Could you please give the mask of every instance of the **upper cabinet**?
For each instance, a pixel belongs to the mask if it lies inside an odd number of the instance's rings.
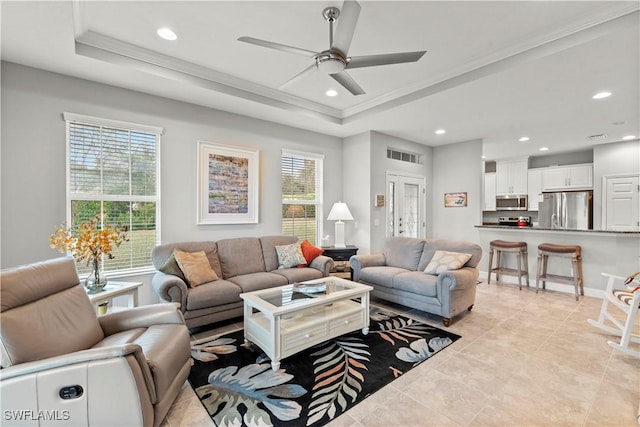
[[[528,166],[528,160],[526,159],[503,161],[496,162],[496,195],[510,195],[517,194],[522,195],[527,194],[528,190],[527,186]]]
[[[542,169],[528,169],[528,211],[538,211],[542,195]]]
[[[588,189],[593,189],[593,168],[592,164],[577,165],[552,167],[542,169],[542,191],[573,190]]]
[[[483,211],[496,211],[496,173],[484,173],[484,198]]]

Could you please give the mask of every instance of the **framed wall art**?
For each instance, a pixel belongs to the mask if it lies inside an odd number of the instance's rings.
[[[467,192],[460,192],[458,193],[444,193],[444,207],[467,207]]]
[[[198,140],[197,174],[198,178],[197,199],[197,224],[235,224],[258,223],[259,201],[258,181],[259,167],[259,150],[218,144]]]

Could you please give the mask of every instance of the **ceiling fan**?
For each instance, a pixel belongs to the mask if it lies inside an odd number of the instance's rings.
[[[316,69],[328,74],[341,85],[354,95],[365,94],[364,90],[347,74],[346,69],[360,68],[367,67],[402,63],[417,62],[427,51],[421,51],[348,57],[348,52],[356,27],[361,7],[355,0],[344,0],[342,11],[335,7],[327,7],[321,13],[330,26],[329,41],[330,49],[318,52],[246,36],[237,39],[240,41],[313,58],[314,63],[284,83],[281,88],[304,75]],[[339,18],[338,25],[334,35],[333,25]]]

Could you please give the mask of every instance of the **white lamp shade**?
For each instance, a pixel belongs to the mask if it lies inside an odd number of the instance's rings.
[[[353,220],[353,217],[346,204],[346,203],[340,201],[333,204],[332,208],[327,218],[329,220],[337,221],[335,224],[335,239],[334,246],[338,248],[342,248],[346,247],[344,240],[344,224],[343,220]]]
[[[343,221],[344,220],[353,220],[353,217],[346,203],[338,201],[334,203],[328,216],[327,220]]]

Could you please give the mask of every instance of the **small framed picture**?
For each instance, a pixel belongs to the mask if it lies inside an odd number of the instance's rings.
[[[467,207],[467,192],[459,192],[457,193],[444,193],[444,207]]]

